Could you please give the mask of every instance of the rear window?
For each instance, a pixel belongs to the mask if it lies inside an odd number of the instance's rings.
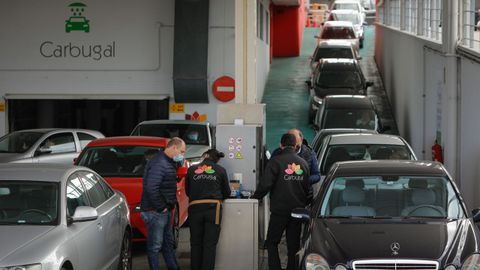
[[[347,47],[348,48],[343,47],[345,48],[318,48],[314,57],[314,61],[318,61],[323,58],[344,58],[353,59],[354,57],[353,52],[352,54],[352,49]]]
[[[325,115],[323,121],[323,128],[358,128],[376,130],[377,118],[375,113],[373,110],[361,109],[351,110],[353,109],[330,109],[325,111]]]
[[[79,161],[78,165],[87,167],[95,171],[103,177],[109,176],[124,177],[142,177],[146,163],[154,156],[155,156],[160,148],[144,146],[109,146],[105,147],[97,147],[87,148]]]
[[[209,145],[208,134],[208,126],[205,125],[191,124],[160,123],[158,124],[144,124],[137,126],[131,135],[138,136],[151,136],[169,138],[175,137],[179,137],[183,139],[187,145]]]
[[[337,10],[355,10],[360,12],[361,11],[358,4],[354,3],[335,3],[332,9]]]
[[[354,39],[356,38],[354,30],[350,27],[325,27],[322,32],[321,39]]]

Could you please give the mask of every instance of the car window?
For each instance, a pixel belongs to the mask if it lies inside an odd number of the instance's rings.
[[[109,198],[107,194],[100,183],[99,179],[98,179],[90,172],[79,172],[80,175],[84,185],[87,191],[91,204],[92,207],[96,208],[102,204]]]
[[[67,206],[67,213],[69,216],[73,216],[77,207],[80,206],[89,206],[89,201],[85,189],[80,180],[79,176],[75,173],[69,177],[66,188]]]
[[[62,153],[75,152],[76,150],[73,134],[70,132],[66,132],[68,133],[60,133],[52,135],[45,139],[41,144],[39,148],[42,149],[49,150],[48,154],[57,154]]]
[[[347,47],[343,47],[339,48],[317,48],[317,49],[314,56],[314,62],[318,61],[323,58],[344,58],[353,59],[354,57],[352,49]]]
[[[102,187],[104,191],[106,194],[107,198],[108,198],[112,197],[115,193],[113,189],[109,186],[105,180],[99,176],[95,174],[93,174],[93,176],[99,183]]]
[[[316,79],[316,84],[321,87],[328,88],[358,88],[362,86],[362,81],[360,73],[355,70],[321,70],[318,77]]]
[[[81,150],[83,150],[87,144],[91,141],[96,139],[97,138],[89,134],[81,132],[77,132],[77,135],[80,142]]]
[[[329,16],[328,20],[333,21],[348,21],[353,23],[354,24],[360,24],[360,17],[355,13],[347,13],[343,14],[339,13],[333,13]]]
[[[447,218],[452,219],[465,218],[465,213],[459,197],[449,179],[442,177],[424,175],[420,176],[404,175],[395,175],[381,176],[377,175],[365,176],[350,175],[335,178],[330,182],[324,195],[316,198],[323,198],[319,216],[328,218],[343,217],[367,217],[375,216],[379,217],[422,218]]]
[[[335,3],[333,9],[336,10],[355,10],[360,12],[361,11],[358,4],[354,3]]]
[[[321,39],[355,39],[356,37],[355,33],[352,27],[325,27],[322,32],[321,37]]]
[[[363,109],[328,109],[325,110],[321,125],[322,125],[321,129],[328,128],[355,128],[370,129],[375,130],[377,123],[377,118],[375,113],[373,110]]]
[[[162,123],[158,124],[143,124],[138,126],[132,133],[132,135],[143,136],[152,136],[168,138],[179,137],[183,139],[187,145],[209,145],[208,130],[208,125],[190,124]]]
[[[15,131],[4,136],[0,138],[0,153],[23,153],[30,149],[45,133],[40,132],[20,131]]]

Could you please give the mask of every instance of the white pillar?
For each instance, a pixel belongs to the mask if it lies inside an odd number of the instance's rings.
[[[258,103],[257,97],[256,78],[256,51],[257,11],[257,2],[253,0],[235,0],[235,86],[236,90],[235,103],[244,104],[254,104]]]

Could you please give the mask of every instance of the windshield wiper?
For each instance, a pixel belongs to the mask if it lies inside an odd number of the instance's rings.
[[[374,219],[391,219],[394,217],[388,216],[358,216],[359,218]]]
[[[405,216],[401,218],[405,219],[447,219],[447,217],[441,216]]]

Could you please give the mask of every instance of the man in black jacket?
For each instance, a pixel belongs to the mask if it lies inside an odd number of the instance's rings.
[[[159,252],[162,251],[165,262],[169,270],[178,270],[178,264],[173,250],[174,242],[171,225],[172,213],[177,201],[176,196],[177,183],[176,178],[176,172],[177,164],[182,165],[186,147],[184,142],[181,138],[173,137],[168,143],[164,151],[159,151],[157,155],[148,162],[145,169],[143,180],[143,189],[141,201],[141,216],[145,223],[148,229],[147,242],[147,253],[150,270],[159,270]]]
[[[286,133],[281,137],[281,145],[282,151],[277,155],[271,158],[265,169],[264,177],[261,180],[252,198],[261,199],[270,191],[270,220],[267,235],[266,243],[268,254],[269,270],[280,270],[281,268],[278,247],[283,233],[286,229],[286,235],[288,255],[288,259],[287,270],[291,270],[295,269],[295,253],[298,251],[300,243],[301,223],[290,216],[292,209],[300,207],[305,207],[311,199],[312,195],[312,190],[309,180],[309,168],[307,162],[295,153],[296,140],[294,135]]]
[[[214,270],[215,266],[216,248],[220,234],[221,214],[221,202],[230,196],[230,188],[227,173],[225,169],[216,163],[224,157],[224,153],[220,152],[215,149],[210,149],[201,156],[205,159],[200,164],[189,167],[187,174],[185,184],[186,193],[189,198],[190,205],[188,210],[189,214],[191,253],[191,270]]]

